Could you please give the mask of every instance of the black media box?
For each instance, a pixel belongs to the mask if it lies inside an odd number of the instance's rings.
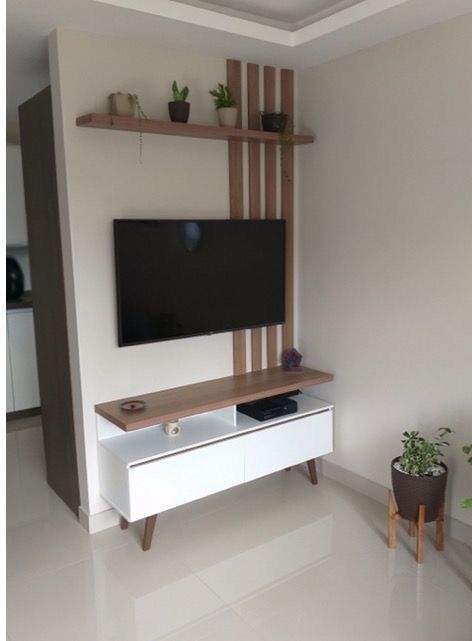
[[[285,396],[276,396],[262,399],[238,405],[236,410],[259,421],[263,421],[294,413],[298,410],[298,405],[296,401]]]

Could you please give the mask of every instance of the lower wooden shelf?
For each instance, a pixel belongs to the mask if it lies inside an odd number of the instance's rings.
[[[303,367],[298,371],[288,372],[279,367],[239,375],[226,377],[148,394],[140,395],[138,398],[146,403],[146,408],[135,412],[124,411],[119,407],[122,403],[132,399],[129,397],[95,405],[96,412],[124,431],[131,431],[174,420],[278,394],[290,392],[298,389],[332,381],[334,376],[328,373]]]

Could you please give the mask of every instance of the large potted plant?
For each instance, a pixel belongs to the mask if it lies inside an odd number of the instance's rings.
[[[395,498],[400,516],[412,522],[417,522],[419,506],[424,504],[425,512],[425,522],[436,521],[444,500],[448,469],[441,459],[444,455],[442,449],[450,444],[445,439],[446,435],[453,432],[449,427],[438,428],[435,438],[430,441],[420,436],[419,431],[404,432],[402,441],[403,449],[401,456],[394,458],[391,464],[392,485]]]
[[[190,90],[185,86],[181,89],[179,89],[176,81],[174,79],[172,86],[173,101],[169,102],[168,105],[169,114],[171,121],[186,123],[189,117],[190,103],[186,101]]]
[[[227,127],[235,127],[237,122],[238,113],[235,100],[228,86],[223,85],[222,83],[218,83],[217,87],[209,92],[213,97],[215,106],[217,110],[219,122],[220,126]]]

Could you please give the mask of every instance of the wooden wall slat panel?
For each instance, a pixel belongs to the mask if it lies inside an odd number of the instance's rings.
[[[294,161],[293,146],[287,146],[283,147],[281,186],[282,216],[286,221],[286,297],[285,322],[282,333],[282,346],[284,350],[294,345],[294,316],[293,312],[294,284],[294,191],[293,187],[294,175]],[[281,110],[288,115],[287,132],[293,132],[294,105],[294,70],[281,69]]]
[[[243,180],[243,151],[241,142],[230,141],[228,144],[228,149],[230,212],[230,217],[238,219],[244,217]],[[228,59],[227,62],[227,84],[237,103],[238,111],[238,118],[236,126],[241,129],[241,61]],[[233,373],[236,375],[246,373],[246,336],[245,331],[235,331],[233,334]]]
[[[276,155],[277,151],[275,146],[265,145],[265,217],[268,219],[275,219],[277,211],[276,196]],[[275,68],[271,66],[264,66],[264,104],[263,109],[267,112],[275,111],[276,106],[275,101]],[[271,326],[267,328],[267,367],[269,368],[277,366],[277,326]]]
[[[261,183],[260,160],[261,149],[259,143],[248,143],[249,196],[249,214],[251,219],[261,219]],[[260,108],[259,85],[259,65],[248,62],[247,69],[248,127],[251,129],[260,129]],[[256,371],[262,369],[262,328],[256,328],[251,330],[251,361],[252,371]]]

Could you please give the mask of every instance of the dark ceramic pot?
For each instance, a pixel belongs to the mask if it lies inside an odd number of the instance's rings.
[[[398,461],[399,457],[393,460],[391,464],[392,486],[398,510],[402,518],[411,521],[417,521],[418,515],[418,509],[421,504],[425,506],[425,522],[431,522],[436,520],[441,506],[444,500],[448,471],[446,464],[441,464],[444,469],[444,473],[438,476],[414,476],[401,472],[394,467],[394,463]]]
[[[6,300],[15,300],[21,297],[24,292],[24,280],[21,268],[17,261],[13,258],[7,256],[6,261]]]
[[[261,112],[262,130],[269,132],[283,133],[285,130],[287,122],[287,115],[283,113],[267,113]]]
[[[171,121],[176,122],[180,122],[185,123],[188,121],[190,108],[190,103],[183,101],[173,101],[168,103],[169,114]]]

